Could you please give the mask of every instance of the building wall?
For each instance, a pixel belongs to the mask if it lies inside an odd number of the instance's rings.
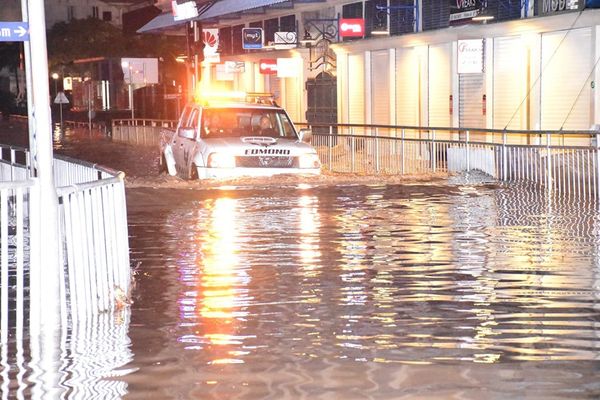
[[[340,123],[367,123],[456,127],[466,124],[476,124],[478,128],[509,129],[588,129],[594,124],[600,124],[600,96],[597,86],[600,79],[600,68],[594,66],[600,55],[600,9],[587,9],[581,13],[573,12],[550,16],[513,20],[484,25],[471,24],[456,28],[430,30],[417,33],[336,43],[332,46],[337,56],[338,119]],[[304,82],[316,73],[308,70],[309,54],[307,49],[286,51],[263,51],[222,57],[222,60],[251,61],[254,67],[240,79],[236,78],[236,89],[276,89],[281,96],[281,104],[294,108],[290,113],[296,121],[303,122],[306,109],[306,92]],[[484,39],[484,70],[476,77],[459,75],[457,71],[457,42],[463,39]],[[267,77],[258,73],[257,61],[261,58],[291,57],[302,57],[305,66],[303,76],[291,83],[284,78]],[[477,90],[468,93],[464,91],[468,86]],[[504,10],[512,16],[517,10]],[[430,7],[424,1],[422,8]]]
[[[94,17],[111,23],[117,26],[122,26],[122,14],[129,10],[130,5],[126,3],[120,4],[111,4],[98,0],[45,0],[46,25],[50,29],[56,22],[66,22],[72,19],[85,19],[89,17]]]

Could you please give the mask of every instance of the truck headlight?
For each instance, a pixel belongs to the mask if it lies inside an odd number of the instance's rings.
[[[210,154],[208,158],[208,167],[213,168],[234,168],[236,165],[235,156],[227,153],[220,153],[216,152]]]
[[[313,169],[316,168],[320,168],[320,162],[317,154],[311,153],[313,154],[304,154],[300,155],[299,160],[299,168],[309,168]]]

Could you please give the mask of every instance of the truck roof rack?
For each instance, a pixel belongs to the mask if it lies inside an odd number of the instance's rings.
[[[272,93],[250,92],[246,92],[246,102],[250,103],[263,104],[278,106],[275,101],[275,97]]]

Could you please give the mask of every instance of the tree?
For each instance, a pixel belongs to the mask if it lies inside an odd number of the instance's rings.
[[[96,57],[116,58],[127,57],[154,57],[163,59],[167,68],[174,62],[177,55],[184,53],[185,45],[185,37],[179,37],[156,35],[143,35],[125,36],[120,29],[109,23],[92,17],[85,19],[74,19],[68,22],[61,22],[56,24],[48,31],[47,38],[49,65],[49,69],[54,70],[69,64],[78,59]]]

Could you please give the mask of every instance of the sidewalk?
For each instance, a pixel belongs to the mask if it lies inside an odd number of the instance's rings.
[[[11,115],[10,119],[6,121],[0,118],[0,144],[17,145],[15,146],[28,147],[28,141],[29,143],[28,131],[27,118],[24,117]]]

